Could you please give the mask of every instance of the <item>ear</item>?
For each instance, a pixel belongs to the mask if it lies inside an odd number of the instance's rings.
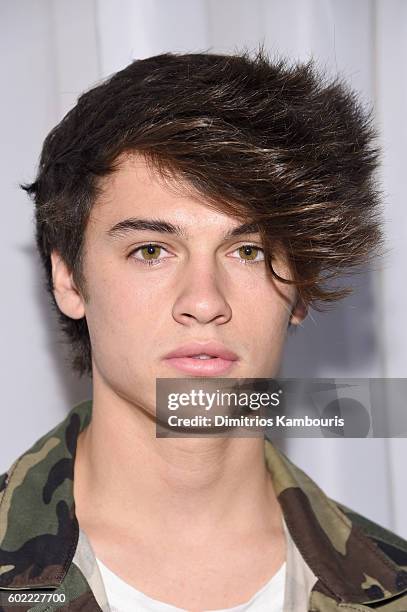
[[[297,325],[301,324],[306,317],[308,313],[308,308],[306,304],[302,298],[298,297],[292,309],[290,317],[290,325]]]
[[[66,264],[57,251],[53,250],[51,254],[52,274],[54,294],[58,307],[64,314],[73,319],[80,319],[85,316],[85,311],[84,300],[76,287],[72,277],[72,273],[69,269]]]

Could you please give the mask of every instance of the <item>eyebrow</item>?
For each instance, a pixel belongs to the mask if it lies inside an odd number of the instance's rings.
[[[136,231],[154,231],[156,232],[175,235],[181,238],[187,238],[188,235],[184,228],[176,224],[159,219],[129,218],[117,223],[107,231],[107,235],[114,238],[120,238]],[[259,224],[252,222],[247,222],[229,230],[223,235],[224,240],[243,235],[255,233],[259,233]]]

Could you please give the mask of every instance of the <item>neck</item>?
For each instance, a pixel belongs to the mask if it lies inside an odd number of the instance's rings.
[[[195,543],[227,537],[228,533],[243,536],[254,531],[260,535],[281,532],[281,512],[264,459],[264,438],[156,438],[154,419],[132,403],[112,393],[100,393],[95,385],[91,424],[79,435],[75,466],[74,493],[77,514],[80,526],[99,525],[101,529],[119,528],[130,537],[166,537],[176,533],[177,540],[194,538]]]

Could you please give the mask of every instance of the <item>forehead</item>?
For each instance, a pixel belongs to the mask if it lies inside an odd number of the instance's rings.
[[[128,153],[117,159],[114,172],[102,178],[99,184],[99,193],[91,212],[89,223],[96,226],[110,227],[126,218],[135,217],[155,217],[167,220],[178,226],[191,229],[225,230],[242,225],[242,220],[232,216],[226,212],[222,211],[179,176],[169,173],[164,175],[152,163],[147,161],[142,155],[134,153]],[[248,229],[254,231],[254,224],[248,224]]]

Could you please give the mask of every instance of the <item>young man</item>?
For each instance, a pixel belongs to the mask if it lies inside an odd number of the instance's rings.
[[[93,399],[73,408],[65,421],[38,441],[0,479],[0,588],[2,609],[9,610],[5,597],[54,589],[52,602],[32,603],[32,610],[136,610],[331,611],[407,609],[407,542],[326,497],[320,489],[267,440],[257,437],[156,438],[155,431],[155,384],[158,377],[217,376],[239,378],[271,378],[277,375],[287,330],[304,320],[309,305],[338,299],[347,293],[331,286],[327,280],[366,261],[380,241],[377,198],[372,176],[378,162],[369,121],[353,95],[339,82],[325,83],[311,65],[287,66],[283,61],[272,63],[260,52],[255,58],[206,54],[164,55],[136,61],[104,83],[82,95],[75,107],[46,138],[36,181],[25,188],[35,197],[37,242],[45,268],[48,288],[73,349],[73,369],[93,377]]]

